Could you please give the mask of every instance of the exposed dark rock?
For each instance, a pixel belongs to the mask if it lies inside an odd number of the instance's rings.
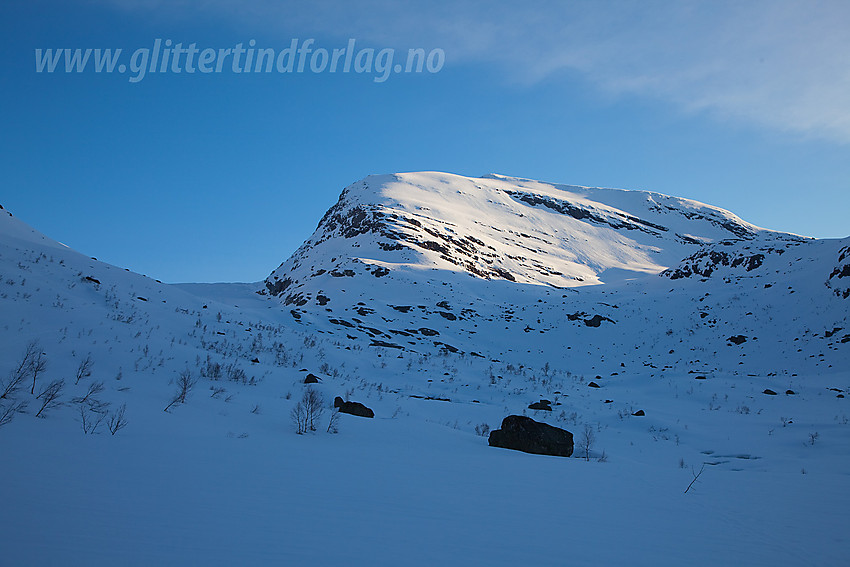
[[[92,283],[99,284],[102,283],[97,279],[91,276],[86,276],[84,280]]]
[[[449,253],[449,250],[444,246],[434,241],[424,241],[426,242],[417,243],[419,246],[425,249],[438,252],[445,255]]]
[[[743,335],[735,335],[734,336],[730,336],[727,340],[732,343],[736,345],[740,345],[747,341],[747,337]]]
[[[427,400],[441,401],[446,402],[451,402],[451,399],[432,396],[412,395],[410,395],[411,398]]]
[[[777,395],[777,393],[771,389],[768,388],[763,391],[763,394],[770,395]]]
[[[342,271],[339,271],[335,269],[330,272],[330,276],[337,277],[355,277],[355,272],[350,269],[346,269]]]
[[[391,348],[404,350],[404,347],[395,343],[388,342],[382,340],[372,339],[372,340],[369,346],[381,347],[386,348]]]
[[[537,410],[552,411],[551,404],[548,400],[540,400],[529,405],[527,409]]]
[[[349,401],[344,401],[341,397],[337,396],[334,401],[334,407],[338,409],[340,413],[344,413],[361,417],[370,418],[374,418],[374,411],[363,404],[359,402]]]
[[[497,266],[492,268],[491,272],[498,277],[500,277],[509,281],[515,282],[516,280],[515,276],[505,269]]]
[[[588,387],[595,388],[600,388],[601,386],[597,383],[594,381],[590,381],[592,382],[588,383]]]
[[[631,415],[635,416],[645,416],[645,414],[644,410],[638,410]]]
[[[310,373],[305,377],[304,382],[305,384],[318,383],[321,381],[318,377],[311,373]]]
[[[570,432],[544,423],[538,422],[526,416],[510,415],[502,421],[501,428],[490,432],[488,443],[491,446],[516,450],[528,453],[568,457],[572,455],[574,446],[573,436]]]
[[[624,228],[628,230],[639,230],[655,236],[668,231],[666,227],[623,213],[612,213],[606,216],[590,209],[586,209],[563,200],[515,191],[506,191],[510,196],[533,206],[542,205],[548,208],[569,216],[577,220],[587,220],[595,224],[606,225],[616,229]]]
[[[271,295],[276,296],[280,295],[284,291],[294,282],[290,278],[286,278],[282,280],[277,279],[275,275],[273,283],[267,280],[265,284]]]
[[[794,395],[797,393],[789,388],[785,393],[787,395]]]
[[[600,327],[602,321],[606,321],[614,323],[614,321],[606,317],[596,314],[592,318],[584,320],[585,325],[589,327]]]

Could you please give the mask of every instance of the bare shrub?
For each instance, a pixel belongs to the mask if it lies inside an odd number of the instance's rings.
[[[65,380],[54,380],[43,389],[36,399],[40,399],[42,404],[35,417],[41,417],[43,413],[47,410],[61,406],[63,404],[59,399],[65,384]]]
[[[80,363],[75,374],[75,386],[83,378],[91,376],[91,369],[93,366],[93,362],[90,352]]]
[[[0,427],[11,422],[16,414],[24,411],[28,403],[23,401],[21,402],[13,402],[6,404],[0,406]]]
[[[43,371],[46,366],[46,362],[42,359],[41,348],[38,341],[31,341],[26,347],[24,354],[18,364],[10,373],[8,378],[0,386],[0,399],[11,399],[27,378],[35,373]],[[37,359],[40,359],[39,369],[34,371]]]
[[[29,353],[31,348],[35,350],[35,353],[32,357],[30,367],[30,371],[32,375],[32,379],[31,394],[34,394],[37,377],[47,369],[47,360],[45,354],[42,350],[40,345],[37,341],[33,341],[28,345],[27,350]]]
[[[590,452],[595,441],[595,433],[593,428],[590,424],[585,424],[578,441],[578,446],[580,450],[584,455],[586,460],[590,461]]]
[[[108,404],[84,404],[79,404],[80,421],[84,434],[95,434],[98,428],[107,416],[106,408]]]
[[[127,420],[125,416],[126,408],[126,403],[120,406],[116,412],[110,414],[107,421],[107,426],[111,434],[114,435],[120,430],[124,428],[127,424]]]
[[[197,379],[193,377],[190,371],[188,369],[181,371],[177,379],[177,390],[169,404],[162,410],[167,412],[173,405],[185,403],[188,394],[197,383]]]
[[[84,396],[72,398],[72,402],[80,404],[84,404],[94,399],[94,395],[101,393],[104,389],[104,382],[100,381],[101,382],[92,382],[89,386]]]
[[[304,392],[302,398],[293,409],[291,413],[291,417],[296,429],[296,433],[300,434],[316,430],[315,422],[319,420],[324,412],[324,401],[321,393],[311,388],[307,388]]]
[[[328,433],[335,434],[339,433],[339,411],[335,408],[331,413],[327,430]]]
[[[692,466],[692,470],[693,480],[689,484],[684,493],[687,494],[688,492],[698,481],[705,469],[705,464],[704,462],[698,472]]]

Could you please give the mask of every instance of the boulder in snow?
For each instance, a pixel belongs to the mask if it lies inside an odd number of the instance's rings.
[[[361,417],[370,418],[374,418],[374,411],[363,404],[358,402],[348,401],[344,401],[341,397],[337,396],[334,401],[334,407],[338,409],[340,413],[344,413]]]
[[[490,446],[516,450],[528,453],[568,457],[572,455],[574,446],[573,436],[570,432],[544,423],[538,422],[526,416],[510,415],[502,421],[501,428],[490,432],[488,442]]]

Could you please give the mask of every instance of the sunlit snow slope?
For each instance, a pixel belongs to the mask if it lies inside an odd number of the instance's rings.
[[[377,275],[388,269],[424,270],[432,268],[468,273],[479,278],[566,287],[603,283],[633,275],[658,273],[696,250],[701,244],[732,238],[748,240],[799,241],[800,237],[760,229],[723,210],[693,201],[646,192],[558,185],[494,175],[478,179],[431,172],[371,176],[346,188],[338,201],[325,215],[312,237],[266,281],[270,293],[284,296],[290,304],[308,295],[312,278],[329,278],[346,270]]]
[[[259,291],[281,304],[300,325],[324,329],[346,341],[363,341],[370,346],[427,352],[433,349],[470,353],[495,359],[517,351],[546,359],[567,357],[577,368],[612,371],[621,365],[661,370],[751,372],[799,372],[831,364],[811,350],[838,349],[847,333],[848,304],[843,294],[847,239],[821,241],[755,227],[729,212],[708,205],[649,192],[567,186],[499,176],[469,178],[440,173],[411,173],[369,177],[348,187],[301,248],[268,277]]]

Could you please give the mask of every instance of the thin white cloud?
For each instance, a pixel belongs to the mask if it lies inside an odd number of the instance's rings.
[[[487,64],[495,66],[507,81],[531,83],[567,72],[579,73],[603,92],[619,96],[637,95],[666,101],[687,112],[707,112],[718,118],[745,122],[798,135],[850,144],[850,3],[843,0],[666,1],[565,1],[524,3],[485,1],[464,2],[410,2],[317,0],[307,3],[285,3],[269,0],[256,0],[237,3],[221,0],[101,0],[131,10],[170,10],[183,17],[197,9],[218,13],[243,27],[252,26],[259,30],[277,29],[289,36],[310,33],[345,39],[350,37],[404,47],[415,46],[444,48],[448,64]]]

